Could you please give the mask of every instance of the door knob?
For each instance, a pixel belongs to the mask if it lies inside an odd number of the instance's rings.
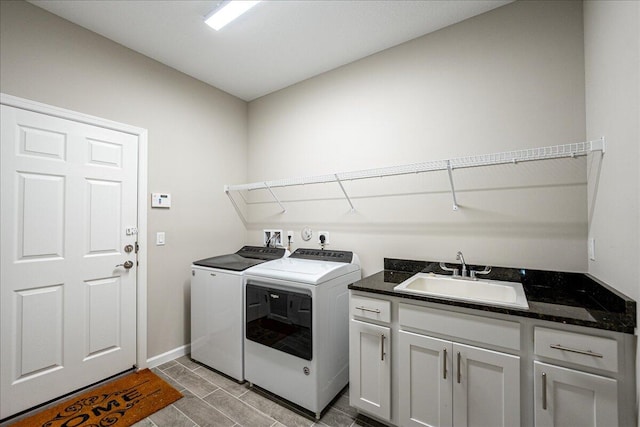
[[[133,267],[133,262],[131,261],[127,261],[122,264],[119,264],[115,266],[117,267],[121,267],[121,266],[125,268],[125,269],[129,269]]]

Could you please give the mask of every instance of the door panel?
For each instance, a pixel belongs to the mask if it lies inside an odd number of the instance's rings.
[[[575,370],[534,361],[535,407],[535,427],[550,426],[580,426],[605,427],[618,425],[617,380]],[[546,377],[543,381],[543,372]]]
[[[63,288],[60,284],[43,288],[20,291],[16,292],[15,307],[17,326],[16,331],[22,346],[15,346],[16,353],[15,357],[18,370],[15,375],[18,380],[23,380],[31,375],[40,374],[48,370],[56,369],[62,366],[63,332],[62,323]]]
[[[121,282],[119,276],[106,279],[102,279],[85,282],[87,295],[87,313],[88,323],[87,334],[85,341],[87,348],[85,352],[85,358],[94,357],[104,352],[118,349],[121,345],[120,334],[121,290]]]
[[[56,257],[63,257],[64,239],[64,203],[65,177],[30,173],[18,173],[18,207],[17,242],[18,261]],[[42,215],[43,209],[46,209],[47,215]]]
[[[87,217],[92,219],[87,224],[88,228],[86,232],[88,239],[87,255],[105,254],[108,253],[117,254],[122,246],[121,237],[119,232],[122,228],[119,215],[121,194],[121,183],[117,182],[103,181],[87,179],[86,183],[88,207]]]
[[[88,163],[97,166],[120,168],[122,166],[123,154],[122,146],[118,144],[114,144],[110,142],[87,138],[89,153]]]
[[[390,328],[362,322],[355,320],[350,320],[350,346],[349,350],[350,364],[350,405],[367,411],[383,419],[390,420],[390,379],[391,375],[390,366],[391,349],[390,336]]]
[[[66,160],[66,141],[65,134],[43,129],[32,128],[24,125],[18,124],[19,134],[18,145],[19,155],[24,156],[29,156],[42,157],[55,160]]]
[[[135,245],[136,235],[126,235],[125,228],[137,226],[137,136],[3,105],[1,109],[1,221],[0,352],[0,419],[131,368],[136,363],[136,254],[126,254],[123,249],[126,244]],[[127,270],[120,265],[129,260],[133,261],[134,267]]]
[[[453,374],[451,357],[452,351],[452,342],[407,332],[400,330],[399,335],[400,361],[399,375],[400,379],[399,396],[399,405],[400,425],[408,427],[436,426],[441,427],[451,426],[453,422],[452,391],[452,382],[451,378]]]
[[[519,357],[476,347],[454,343],[453,348],[454,364],[453,386],[454,426],[481,426],[507,427],[520,425],[520,362]]]

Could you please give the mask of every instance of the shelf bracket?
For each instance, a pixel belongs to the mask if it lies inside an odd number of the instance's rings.
[[[603,135],[601,138],[597,140],[591,141],[591,151],[601,151],[603,155],[605,152],[605,139]]]
[[[268,186],[267,182],[264,182],[265,187],[266,187],[271,194],[274,199],[279,205],[282,209],[282,213],[286,213],[286,209],[282,204],[278,198],[276,196],[269,185]]]
[[[450,160],[447,160],[447,169],[450,183],[453,201],[453,210],[456,211],[458,210],[458,206],[456,197],[454,184],[453,180],[453,176],[451,162]]]
[[[245,227],[248,225],[247,219],[244,216],[241,210],[232,196],[231,193],[230,189],[228,185],[224,185],[224,191],[230,200],[233,206],[236,211]]]
[[[335,178],[339,185],[341,189],[351,208],[351,211],[354,211],[355,209],[350,198],[349,197],[341,181],[338,176],[338,174],[334,174]]]

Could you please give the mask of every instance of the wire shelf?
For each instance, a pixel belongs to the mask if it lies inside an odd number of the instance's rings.
[[[458,210],[453,181],[453,170],[457,169],[479,167],[533,161],[584,156],[594,151],[605,151],[604,136],[598,140],[535,148],[469,156],[388,167],[313,176],[292,178],[244,184],[224,185],[224,191],[230,196],[230,191],[249,191],[263,189],[268,190],[285,213],[286,210],[272,191],[273,188],[335,182],[339,184],[352,209],[353,205],[341,182],[346,181],[393,176],[438,171],[448,171],[454,203],[453,209]]]

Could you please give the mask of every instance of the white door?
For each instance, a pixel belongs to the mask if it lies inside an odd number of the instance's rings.
[[[134,135],[1,105],[1,254],[0,401],[0,419],[128,369],[136,363],[136,236],[130,228],[137,225],[137,139]],[[134,265],[128,269],[121,265],[128,261]],[[132,245],[133,251],[125,252],[126,245]]]
[[[454,373],[452,363],[452,342],[416,334],[400,330],[399,335],[399,407],[400,425],[404,427],[419,427],[426,426],[441,427],[452,426],[453,422],[452,394],[452,377]]]
[[[534,365],[535,403],[535,427],[549,426],[576,427],[580,426],[603,427],[618,426],[618,418],[617,380],[571,369],[564,368],[535,361]]]
[[[506,427],[517,426],[521,425],[520,412],[520,357],[475,347],[454,343],[453,348],[453,356],[454,374],[452,378],[453,382],[453,425],[458,427],[479,426]]]
[[[391,375],[390,361],[391,355],[390,328],[362,322],[351,319],[350,324],[350,347],[349,351],[350,363],[350,405],[362,409],[383,419],[389,420],[391,413],[390,409],[391,395],[390,383]]]

